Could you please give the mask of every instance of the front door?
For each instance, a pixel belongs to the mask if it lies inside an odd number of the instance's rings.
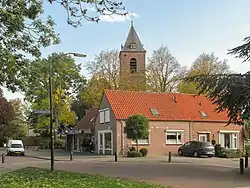
[[[112,131],[106,130],[108,131],[99,131],[98,134],[98,154],[109,155],[113,155],[113,138]]]

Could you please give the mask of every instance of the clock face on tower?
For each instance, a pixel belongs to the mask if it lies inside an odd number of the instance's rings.
[[[130,43],[130,49],[136,49],[136,43]]]

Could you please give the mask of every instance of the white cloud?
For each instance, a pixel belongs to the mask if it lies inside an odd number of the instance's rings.
[[[116,14],[110,15],[102,15],[98,18],[100,18],[100,21],[107,22],[121,22],[125,21],[130,20],[133,18],[131,17],[136,18],[140,16],[136,13],[131,13],[133,12],[129,13],[125,16]]]

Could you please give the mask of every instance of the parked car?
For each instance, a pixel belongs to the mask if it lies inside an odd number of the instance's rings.
[[[20,155],[24,156],[25,155],[25,151],[24,146],[22,140],[9,140],[6,146],[7,154],[9,156],[16,155]]]
[[[202,141],[190,141],[188,142],[187,142],[178,149],[178,154],[181,155],[187,155],[196,157],[203,156],[208,156],[210,159],[215,153],[215,149],[213,145],[211,143]]]

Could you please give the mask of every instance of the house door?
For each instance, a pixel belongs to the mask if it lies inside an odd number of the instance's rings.
[[[109,131],[99,131],[98,134],[98,154],[107,155],[113,155],[113,136],[112,131],[108,130]]]

